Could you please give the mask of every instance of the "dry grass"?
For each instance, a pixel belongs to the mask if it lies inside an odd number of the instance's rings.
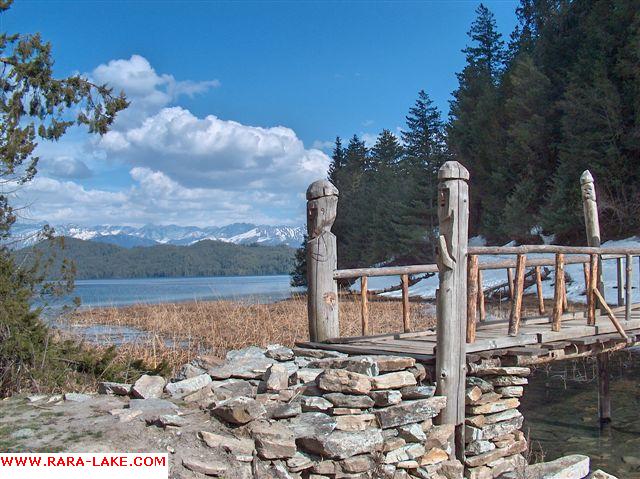
[[[209,301],[85,309],[74,313],[70,319],[73,324],[98,324],[134,327],[149,333],[149,337],[144,341],[122,347],[127,350],[127,356],[136,355],[155,365],[163,359],[176,366],[199,354],[211,354],[222,357],[227,351],[253,345],[263,346],[275,343],[291,346],[294,342],[308,340],[306,296],[297,296],[291,299],[269,304],[221,300]],[[402,306],[399,300],[370,300],[370,334],[402,331]],[[360,336],[360,301],[352,296],[346,295],[340,298],[340,316],[341,336]],[[420,330],[435,325],[435,311],[429,303],[411,302],[410,306],[413,330]]]

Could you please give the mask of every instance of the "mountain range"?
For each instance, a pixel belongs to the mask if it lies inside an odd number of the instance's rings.
[[[60,225],[52,225],[55,231],[56,236],[64,236],[78,239],[111,244],[127,248],[151,246],[162,244],[188,246],[204,240],[211,240],[243,245],[256,244],[271,246],[284,245],[296,248],[300,246],[303,240],[304,228],[300,226],[282,226],[258,225],[247,223],[235,223],[224,226],[214,227],[179,226],[175,225],[147,225],[140,227],[109,225],[100,225],[88,227],[70,224]],[[12,227],[13,239],[22,238],[15,246],[19,248],[31,246],[41,240],[36,233],[42,228],[43,223],[37,224],[17,224]]]

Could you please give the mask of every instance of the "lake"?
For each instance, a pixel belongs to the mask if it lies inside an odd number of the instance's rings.
[[[249,300],[261,302],[272,302],[290,297],[293,292],[299,290],[290,286],[288,274],[277,276],[238,276],[216,277],[176,278],[120,279],[90,280],[77,280],[73,296],[79,296],[84,307],[121,306],[139,303],[150,304],[169,302],[179,302],[199,300],[217,300],[222,299]]]

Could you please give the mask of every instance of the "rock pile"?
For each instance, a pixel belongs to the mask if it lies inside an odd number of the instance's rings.
[[[493,479],[512,471],[524,471],[527,462],[521,454],[527,450],[527,442],[521,430],[523,423],[523,416],[517,409],[520,403],[518,398],[523,395],[523,386],[527,384],[527,377],[531,372],[529,368],[519,367],[490,366],[475,368],[474,375],[467,376],[467,388],[465,394],[466,411],[465,430],[465,467],[465,477],[469,479]]]
[[[211,476],[297,479],[348,478],[423,478],[444,479],[463,478],[463,465],[453,458],[449,443],[453,433],[453,426],[433,424],[433,419],[446,404],[446,398],[434,395],[435,387],[427,382],[425,368],[412,358],[388,356],[349,356],[336,352],[274,346],[264,349],[252,347],[230,352],[223,363],[201,359],[184,366],[173,381],[166,383],[162,377],[143,376],[133,385],[106,383],[100,384],[100,393],[132,396],[129,408],[118,413],[127,421],[139,416],[151,425],[167,428],[180,428],[183,417],[175,412],[175,404],[190,404],[210,413],[212,420],[227,425],[220,431],[208,431],[204,425],[197,438],[216,452],[216,460],[200,457],[182,460],[182,466],[191,471]]]

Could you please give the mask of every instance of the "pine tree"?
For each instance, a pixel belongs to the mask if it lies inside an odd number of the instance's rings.
[[[406,153],[400,165],[402,181],[405,187],[401,190],[404,201],[399,213],[395,229],[398,240],[400,256],[409,259],[433,260],[435,256],[437,225],[437,171],[447,158],[446,145],[444,137],[444,127],[440,113],[424,90],[421,90],[406,119],[407,128],[401,133]]]
[[[307,247],[308,237],[305,232],[301,246],[296,250],[295,257],[295,262],[293,271],[291,273],[291,279],[290,284],[294,287],[307,287],[307,261],[306,257],[307,253]]]
[[[345,153],[340,137],[338,136],[335,141],[335,143],[332,154],[332,159],[328,171],[328,180],[336,186],[338,185],[339,179],[339,173],[344,167],[346,163]]]

